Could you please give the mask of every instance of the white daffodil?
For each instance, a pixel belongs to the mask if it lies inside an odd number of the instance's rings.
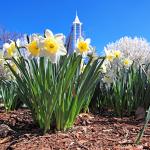
[[[123,65],[128,68],[129,67],[132,65],[133,61],[128,58],[125,58],[123,61]]]
[[[30,54],[29,57],[38,57],[40,54],[39,42],[39,38],[38,35],[34,34],[32,34],[29,38],[29,42],[26,46],[27,49]]]
[[[121,56],[121,51],[117,50],[113,51],[113,54],[116,59],[119,59]]]
[[[9,58],[16,56],[17,52],[16,45],[15,47],[15,42],[13,41],[12,40],[10,44],[8,43],[3,44],[3,49],[4,57]]]
[[[113,61],[115,57],[113,53],[113,52],[106,50],[105,49],[106,59],[107,60],[110,62],[112,62]]]
[[[92,49],[90,45],[91,41],[90,39],[85,39],[85,41],[82,37],[77,40],[76,48],[76,52],[79,54],[83,55],[83,58],[85,55],[86,57],[88,53],[91,53]]]
[[[62,55],[66,55],[67,53],[67,52],[64,46],[64,36],[63,34],[59,34],[53,35],[53,33],[49,30],[47,30],[49,29],[45,30],[45,38],[40,38],[39,46],[41,49],[41,56],[45,56],[49,58],[50,58],[50,59],[52,63],[56,63],[58,58]]]

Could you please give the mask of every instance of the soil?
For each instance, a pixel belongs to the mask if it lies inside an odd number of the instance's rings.
[[[150,149],[150,123],[148,126],[142,139],[140,145],[135,145],[134,143],[137,137],[138,133],[143,126],[143,120],[139,121],[135,120],[134,117],[117,118],[107,115],[103,116],[88,114],[80,114],[76,120],[75,124],[73,128],[65,132],[51,131],[43,136],[41,131],[38,127],[33,121],[31,116],[31,112],[27,109],[20,109],[16,111],[12,111],[8,113],[4,112],[4,110],[0,109],[0,150],[133,150]]]

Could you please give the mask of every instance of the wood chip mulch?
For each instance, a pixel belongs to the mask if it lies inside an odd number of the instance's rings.
[[[143,121],[135,121],[134,117],[124,118],[118,118],[106,116],[101,116],[89,114],[80,114],[77,119],[73,128],[65,132],[51,131],[43,136],[40,129],[34,123],[31,116],[31,112],[27,109],[21,109],[7,113],[4,112],[4,110],[0,109],[0,150],[140,150],[145,149],[150,150],[150,124],[149,124],[141,141],[141,145],[135,145],[134,143],[137,137],[138,133],[143,126]]]

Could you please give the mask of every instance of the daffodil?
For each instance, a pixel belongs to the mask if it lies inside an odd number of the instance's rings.
[[[58,52],[59,48],[59,44],[56,39],[51,37],[52,38],[46,38],[44,42],[44,47],[47,52],[52,54],[56,54]]]
[[[36,40],[33,41],[27,45],[27,47],[30,53],[34,56],[38,56],[39,55],[40,49],[39,50],[38,44]]]
[[[111,63],[113,61],[115,57],[113,53],[109,51],[105,51],[106,55],[106,60],[110,61]]]
[[[80,53],[82,54],[83,52],[87,52],[89,49],[89,42],[82,40],[77,42],[77,47]]]
[[[83,38],[79,38],[77,41],[76,48],[77,48],[76,52],[82,55],[86,55],[90,52],[91,48],[90,43],[91,42],[90,39],[88,39],[84,40]]]
[[[9,58],[14,56],[16,52],[16,49],[15,42],[11,41],[10,45],[9,43],[7,43],[3,44],[3,46],[4,56]]]
[[[33,56],[31,57],[35,57],[39,56],[40,52],[39,43],[39,36],[35,34],[32,34],[29,38],[29,42],[30,43],[26,44],[26,47],[29,53],[30,53],[30,57]]]
[[[128,67],[132,65],[133,61],[127,58],[126,57],[123,61],[124,66]]]
[[[114,54],[115,59],[116,58],[120,58],[121,54],[122,53],[118,50],[117,50],[113,52]]]
[[[49,57],[52,63],[56,63],[58,58],[61,56],[59,55],[66,55],[67,53],[67,52],[64,46],[64,36],[63,34],[59,34],[53,35],[53,34],[50,30],[46,29],[48,30],[45,30],[45,38],[40,38],[40,40],[39,45],[41,49],[41,51],[40,55],[43,56]]]

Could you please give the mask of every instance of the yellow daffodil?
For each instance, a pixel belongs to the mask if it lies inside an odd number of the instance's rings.
[[[16,51],[16,47],[14,42],[12,40],[10,44],[9,43],[5,43],[3,46],[4,53],[6,57],[13,57]]]
[[[87,52],[89,49],[89,44],[88,43],[84,41],[79,41],[81,42],[78,42],[77,48],[79,49],[80,53]]]
[[[77,46],[76,44],[77,50],[77,52],[81,54],[87,54],[87,53],[90,49],[90,39],[88,39],[84,40],[83,38],[79,38],[77,41]]]
[[[107,52],[106,55],[106,59],[111,62],[112,62],[114,58],[114,54],[111,52]]]
[[[126,57],[123,61],[124,66],[129,67],[131,64],[132,66],[132,60],[131,60],[127,58]]]
[[[36,34],[32,34],[29,38],[29,42],[30,43],[26,44],[26,47],[29,53],[30,53],[29,57],[36,57],[40,55],[39,41],[39,36]]]
[[[47,52],[52,54],[56,54],[57,53],[59,49],[59,45],[58,41],[54,38],[46,38],[44,41],[44,47]]]
[[[58,58],[61,56],[59,55],[66,55],[67,53],[67,52],[64,46],[64,36],[63,34],[59,34],[53,35],[53,34],[50,30],[46,29],[48,30],[45,30],[45,38],[40,38],[39,43],[39,45],[41,49],[40,55],[43,56],[49,57],[51,61],[51,62],[56,63]]]
[[[115,51],[114,52],[114,57],[116,58],[120,58],[121,54],[121,52],[117,50]]]
[[[40,52],[40,50],[38,46],[38,44],[36,40],[33,40],[32,42],[27,45],[27,48],[32,55],[34,56],[38,56]]]

